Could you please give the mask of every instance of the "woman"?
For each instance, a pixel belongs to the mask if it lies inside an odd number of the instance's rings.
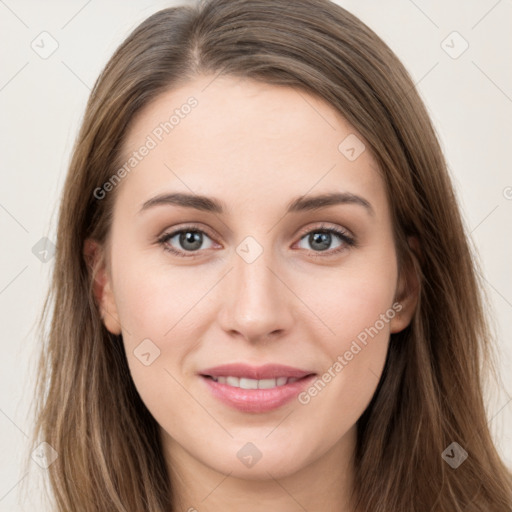
[[[39,402],[34,448],[43,440],[56,452],[47,468],[57,511],[114,511],[312,510],[333,511],[500,511],[512,509],[512,477],[496,451],[488,428],[482,393],[491,348],[473,261],[441,150],[425,109],[406,70],[383,41],[354,16],[327,0],[273,0],[210,0],[199,5],[161,10],[139,26],[114,54],[92,91],[63,192],[52,289],[45,315],[52,315],[40,363]]]

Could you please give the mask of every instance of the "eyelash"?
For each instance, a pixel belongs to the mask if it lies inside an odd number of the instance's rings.
[[[356,240],[344,231],[337,228],[327,227],[324,225],[310,230],[301,235],[299,241],[301,240],[311,233],[328,233],[337,235],[343,243],[341,246],[333,250],[321,251],[309,251],[316,255],[326,257],[334,256],[348,247],[356,247]],[[177,256],[186,258],[189,257],[193,258],[197,256],[200,251],[189,251],[191,254],[184,254],[186,251],[179,251],[168,245],[168,241],[178,234],[185,232],[201,233],[213,239],[207,232],[195,225],[188,225],[169,233],[165,233],[156,240],[162,246],[164,250]]]

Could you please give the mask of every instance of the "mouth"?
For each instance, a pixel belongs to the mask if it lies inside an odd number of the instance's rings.
[[[242,412],[263,413],[279,408],[289,402],[315,378],[316,373],[282,365],[267,365],[256,367],[243,364],[231,364],[214,367],[203,371],[198,374],[205,383],[212,395],[223,403]]]
[[[233,376],[220,376],[216,377],[208,375],[202,375],[203,377],[228,386],[238,388],[249,390],[250,389],[272,389],[277,387],[281,387],[299,380],[298,378],[289,378],[284,376],[270,379],[255,379]]]

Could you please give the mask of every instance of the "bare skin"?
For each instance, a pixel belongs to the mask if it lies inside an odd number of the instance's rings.
[[[228,77],[203,76],[157,98],[132,122],[124,147],[127,160],[171,113],[193,95],[198,103],[117,186],[112,230],[106,261],[102,263],[95,286],[105,325],[112,333],[122,333],[132,377],[145,404],[161,427],[161,436],[175,498],[175,510],[204,512],[245,510],[250,512],[355,511],[349,498],[353,483],[353,456],[356,439],[356,423],[374,395],[385,361],[390,335],[408,326],[417,303],[417,293],[404,288],[405,275],[399,275],[389,206],[383,180],[368,147],[352,162],[337,146],[349,135],[358,133],[327,103],[302,91]],[[249,413],[230,407],[213,396],[200,372],[206,368],[236,361],[256,366],[276,362],[323,375],[330,370],[331,379],[319,392],[305,395],[269,412]],[[149,199],[172,192],[206,195],[224,203],[223,214],[163,203],[140,210]],[[300,196],[310,197],[339,191],[364,199],[310,210],[285,213],[290,202]],[[161,352],[148,366],[133,351],[146,339]],[[177,235],[160,243],[157,239],[180,229],[203,233],[194,249]],[[256,446],[262,457],[249,468],[237,455],[248,442]],[[356,354],[352,343],[372,325],[378,330]],[[262,253],[250,263],[236,251],[248,235],[255,241],[244,247],[252,254]],[[320,247],[313,234],[329,228],[341,230],[343,238],[333,232]],[[340,371],[332,368],[340,355],[345,363]],[[183,257],[165,250],[166,246],[182,252]]]

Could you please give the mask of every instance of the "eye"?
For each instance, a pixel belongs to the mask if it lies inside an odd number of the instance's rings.
[[[163,235],[156,241],[163,246],[164,250],[181,257],[194,257],[202,249],[208,249],[213,247],[212,239],[205,231],[196,226],[190,225]],[[300,239],[299,243],[306,240],[312,247],[311,251],[318,253],[327,252],[326,256],[330,256],[356,245],[355,239],[342,229],[322,226],[309,231]],[[333,241],[333,235],[338,239],[339,243],[334,249],[329,249]],[[203,247],[205,237],[211,242],[209,246]]]
[[[323,226],[309,231],[306,235],[301,238],[300,242],[305,241],[311,245],[313,252],[327,252],[329,256],[337,253],[355,245],[355,239],[346,232],[337,228],[327,228]],[[334,249],[328,250],[333,241],[333,235],[340,241]]]
[[[185,227],[170,233],[166,233],[159,238],[158,242],[163,246],[164,250],[168,251],[178,256],[186,257],[195,256],[195,254],[200,249],[207,249],[213,246],[203,247],[202,248],[205,237],[211,241],[211,239],[206,232],[194,226],[187,226]],[[178,244],[178,248],[174,247]],[[187,252],[192,254],[186,254]]]

